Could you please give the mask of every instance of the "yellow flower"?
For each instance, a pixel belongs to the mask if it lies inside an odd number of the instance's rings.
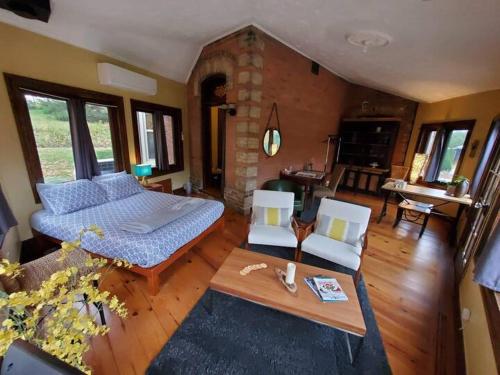
[[[46,280],[42,282],[39,289],[28,292],[24,291],[15,293],[0,295],[0,315],[2,323],[0,327],[0,356],[4,354],[14,340],[20,338],[30,342],[62,360],[90,375],[91,369],[83,362],[84,353],[89,350],[89,337],[107,334],[111,328],[96,323],[95,317],[81,313],[81,306],[82,296],[86,294],[88,303],[98,302],[109,307],[108,309],[124,319],[127,315],[127,310],[124,304],[115,296],[94,286],[93,281],[101,279],[101,273],[94,271],[102,268],[109,263],[106,259],[99,258],[93,259],[89,255],[85,262],[85,266],[91,271],[80,277],[76,277],[79,271],[77,267],[67,267],[54,273]],[[61,256],[57,261],[63,261],[72,251],[80,249],[83,236],[90,231],[102,239],[105,235],[100,228],[95,225],[82,229],[77,240],[61,243]],[[20,275],[22,270],[18,263],[11,264],[6,260],[0,260],[0,275],[15,277]],[[133,266],[123,259],[114,259],[111,264],[129,268]]]

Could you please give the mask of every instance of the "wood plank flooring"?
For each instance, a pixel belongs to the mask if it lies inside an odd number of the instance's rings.
[[[388,214],[379,225],[375,221],[383,202],[378,198],[339,192],[339,198],[372,206],[372,217],[369,228],[369,244],[363,263],[363,275],[393,373],[398,374],[433,374],[436,368],[436,349],[443,340],[438,334],[438,322],[452,314],[452,292],[450,284],[451,252],[446,243],[449,224],[438,219],[432,218],[423,237],[418,241],[419,227],[403,221],[396,229],[391,228],[396,206],[390,205]],[[129,318],[122,320],[106,312],[107,321],[111,328],[109,335],[91,340],[92,348],[86,357],[95,374],[143,374],[148,365],[179,326],[207,288],[210,279],[233,247],[240,245],[244,239],[246,218],[231,210],[227,210],[225,231],[212,234],[161,275],[161,292],[153,298],[147,294],[145,280],[126,271],[113,271],[104,282],[103,287],[118,295],[126,304],[129,310]],[[444,373],[455,373],[453,358],[448,358]]]

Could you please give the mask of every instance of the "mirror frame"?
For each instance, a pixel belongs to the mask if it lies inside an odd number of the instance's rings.
[[[268,157],[273,157],[277,155],[281,149],[282,147],[282,133],[279,128],[271,127],[267,127],[269,128],[266,128],[263,136],[262,139],[261,143],[263,151],[267,158]],[[264,145],[264,141],[266,134],[269,131],[273,131],[271,132],[277,131],[280,137],[280,143],[278,148],[275,154],[273,155],[267,153]]]

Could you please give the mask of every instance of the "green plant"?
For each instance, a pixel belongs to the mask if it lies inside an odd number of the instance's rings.
[[[100,291],[93,281],[102,280],[103,276],[113,265],[130,268],[131,264],[126,261],[118,259],[109,262],[101,258],[93,258],[89,255],[86,260],[84,269],[75,267],[69,267],[53,273],[47,280],[43,281],[38,290],[22,291],[9,294],[1,291],[0,298],[1,325],[0,330],[0,355],[4,355],[13,341],[19,339],[27,341],[67,363],[87,373],[91,372],[84,362],[83,355],[89,348],[89,337],[108,334],[110,327],[97,324],[94,315],[81,313],[82,309],[89,303],[106,305],[112,311],[122,318],[126,318],[127,312],[125,305],[107,291]],[[95,235],[102,239],[104,235],[101,229],[94,225],[80,231],[78,240],[61,243],[61,255],[57,260],[61,262],[75,250],[81,250],[81,242],[85,234]],[[0,275],[13,278],[22,276],[22,267],[17,263],[13,264],[4,258],[0,263]]]
[[[468,181],[468,177],[467,179],[466,177],[461,175],[457,175],[452,179],[453,180],[446,185],[451,186],[456,186],[462,182],[464,181]]]

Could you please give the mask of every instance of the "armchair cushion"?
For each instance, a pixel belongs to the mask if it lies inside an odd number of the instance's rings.
[[[289,227],[291,223],[291,218],[292,212],[287,208],[278,208],[268,207],[254,206],[252,210],[253,214],[253,224],[264,225],[272,225],[276,226]]]
[[[301,244],[302,251],[341,265],[357,271],[361,263],[360,255],[362,250],[361,246],[357,247],[331,238],[314,233],[312,233]]]
[[[335,240],[344,242],[354,246],[360,246],[361,241],[360,239],[363,234],[360,233],[360,223],[338,218],[323,214],[319,214],[318,217],[318,221],[314,233],[331,238]]]
[[[291,226],[286,227],[271,225],[265,225],[251,224],[248,236],[248,243],[253,244],[257,244],[275,246],[289,247],[296,248],[298,243],[297,238]]]

